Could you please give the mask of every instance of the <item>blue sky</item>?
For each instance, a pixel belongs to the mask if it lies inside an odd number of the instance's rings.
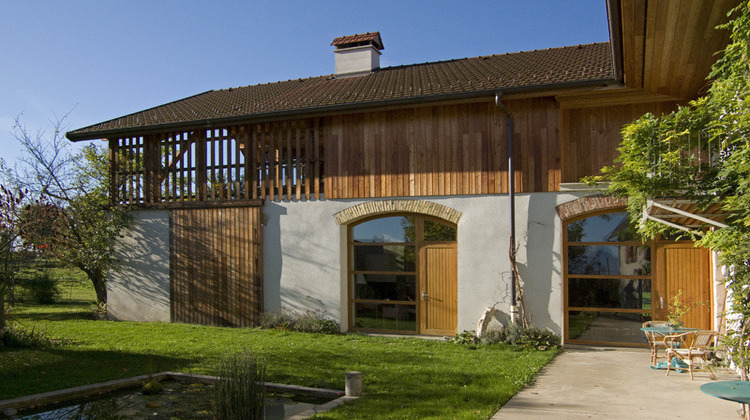
[[[17,115],[30,131],[49,128],[55,119],[70,111],[66,124],[68,131],[213,89],[242,86],[332,73],[334,63],[331,42],[337,36],[380,30],[385,48],[381,57],[381,67],[607,41],[608,36],[605,0],[388,1],[178,1],[106,0],[74,1],[0,0],[0,157],[12,164],[18,156],[18,145],[11,132]]]

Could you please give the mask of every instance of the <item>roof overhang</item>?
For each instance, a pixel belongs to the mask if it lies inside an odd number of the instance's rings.
[[[728,44],[730,37],[729,30],[716,29],[717,26],[728,21],[727,13],[739,4],[741,0],[681,0],[677,1],[607,0],[607,7],[616,76],[621,75],[626,87],[685,100],[693,99],[704,93],[708,85],[707,77],[716,58],[715,53],[721,50]]]

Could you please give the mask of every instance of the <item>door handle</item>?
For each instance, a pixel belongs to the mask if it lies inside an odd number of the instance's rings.
[[[425,291],[422,291],[421,296],[422,301],[427,301],[425,300],[430,297],[429,296]]]
[[[660,308],[663,309],[664,307],[664,301],[663,297],[658,298],[660,299]]]

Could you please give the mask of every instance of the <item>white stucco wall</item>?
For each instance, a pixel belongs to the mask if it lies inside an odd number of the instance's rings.
[[[170,321],[169,234],[168,210],[142,210],[133,212],[133,224],[130,230],[123,233],[124,237],[114,246],[115,256],[120,262],[120,269],[109,273],[107,278],[108,314],[112,319],[138,321]]]
[[[343,327],[348,324],[346,302],[346,226],[337,225],[332,215],[351,206],[373,200],[323,200],[310,202],[267,202],[262,210],[268,217],[268,223],[264,230],[264,271],[265,309],[319,310],[340,321]],[[507,195],[489,196],[437,197],[421,197],[416,199],[438,203],[464,213],[458,225],[458,330],[473,330],[485,307],[494,305],[507,315],[510,301],[510,267],[508,255],[510,230],[508,215],[509,200]],[[558,334],[562,332],[561,223],[554,209],[556,205],[578,198],[584,194],[536,193],[516,195],[516,236],[520,246],[517,261],[524,288],[524,297],[534,325],[551,329]]]
[[[333,214],[345,207],[340,202],[322,201],[284,202],[265,201],[262,211],[267,217],[267,222],[263,229],[263,266],[264,310],[271,311],[282,309],[289,309],[302,312],[308,310],[319,310],[330,318],[340,319],[342,294],[341,283],[341,270],[345,268],[345,257],[341,258],[346,246],[346,230],[334,221]]]
[[[332,215],[342,210],[371,200],[320,200],[295,202],[265,202],[262,211],[267,219],[263,232],[264,310],[271,311],[282,308],[299,311],[318,310],[330,317],[339,320],[344,327],[348,324],[347,313],[346,283],[347,227],[337,224]],[[507,316],[510,296],[509,234],[509,200],[507,195],[479,196],[433,197],[414,198],[448,206],[463,213],[458,225],[458,331],[474,329],[485,307],[494,305]],[[517,259],[526,305],[535,326],[549,328],[558,334],[562,332],[563,321],[561,244],[562,240],[561,223],[555,211],[555,206],[586,194],[582,193],[535,193],[516,195],[516,236],[520,246]],[[121,271],[112,275],[108,283],[110,313],[120,319],[129,319],[169,321],[169,251],[167,211],[138,211],[133,228],[117,246],[118,257],[125,263]]]

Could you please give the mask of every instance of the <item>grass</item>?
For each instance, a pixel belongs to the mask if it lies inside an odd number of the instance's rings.
[[[221,357],[250,349],[267,362],[267,379],[274,382],[339,389],[344,389],[344,372],[362,371],[365,397],[316,418],[320,419],[417,418],[488,419],[558,353],[553,351],[516,350],[506,346],[464,346],[446,342],[407,338],[389,338],[358,335],[327,335],[275,330],[221,328],[182,324],[94,321],[91,316],[94,293],[83,289],[72,293],[76,298],[52,305],[15,307],[13,317],[17,325],[41,331],[51,338],[64,340],[57,346],[30,350],[0,349],[0,399],[4,399],[85,384],[166,370],[213,374],[217,373]]]

